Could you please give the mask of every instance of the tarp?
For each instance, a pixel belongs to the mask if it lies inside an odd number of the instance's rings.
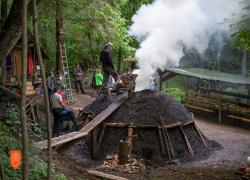
[[[175,68],[167,68],[168,71],[173,72],[177,74],[186,76],[195,77],[202,79],[218,81],[226,82],[230,83],[243,84],[250,84],[250,77],[248,76],[243,76],[239,74],[233,74],[214,71],[208,69],[194,68],[187,68],[183,69]]]
[[[28,57],[28,75],[32,76],[33,75],[33,71],[34,67],[33,62],[32,50],[30,49],[29,48]]]

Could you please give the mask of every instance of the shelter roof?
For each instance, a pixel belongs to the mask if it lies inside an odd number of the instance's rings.
[[[167,68],[167,71],[172,72],[176,74],[193,77],[196,77],[202,79],[218,81],[226,82],[230,83],[241,84],[250,84],[250,77],[248,76],[243,76],[239,74],[233,74],[220,72],[207,69],[195,68],[187,68],[183,69],[177,68]]]

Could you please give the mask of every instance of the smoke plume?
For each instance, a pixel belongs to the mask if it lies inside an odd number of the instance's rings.
[[[190,49],[195,48],[200,54],[207,48],[210,36],[212,34],[218,31],[223,31],[230,32],[229,24],[232,24],[240,16],[238,15],[242,8],[237,0],[155,0],[154,2],[148,5],[143,5],[132,18],[133,23],[130,28],[130,34],[136,37],[141,42],[140,47],[136,52],[136,56],[139,62],[140,70],[136,83],[136,91],[137,91],[147,88],[149,85],[150,76],[155,73],[158,68],[164,69],[167,66],[178,66],[180,58],[183,57],[183,47]]]

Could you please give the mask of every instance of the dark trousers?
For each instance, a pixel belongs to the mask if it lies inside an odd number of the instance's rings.
[[[53,137],[58,136],[59,136],[61,128],[62,128],[62,121],[60,113],[62,109],[63,108],[54,108],[52,111],[54,117],[53,130]]]
[[[109,80],[109,77],[112,76],[115,80],[116,82],[118,78],[118,75],[116,71],[111,67],[105,67],[103,68],[104,76],[103,88],[106,88]]]
[[[75,83],[76,89],[78,93],[81,89],[81,93],[84,93],[83,84],[82,85],[82,80],[76,80]],[[80,90],[79,91],[79,89],[80,89]]]
[[[62,109],[60,114],[61,116],[62,121],[67,119],[72,121],[74,125],[74,128],[77,128],[77,123],[76,118],[73,111],[72,111],[68,109]]]

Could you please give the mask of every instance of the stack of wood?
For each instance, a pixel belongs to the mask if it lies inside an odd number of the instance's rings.
[[[127,163],[123,165],[119,164],[119,159],[117,154],[113,154],[115,155],[108,155],[106,158],[106,159],[103,164],[100,165],[96,168],[99,170],[103,170],[114,171],[121,172],[134,173],[145,170],[145,166],[143,160],[144,159],[137,159],[132,155],[131,154],[128,160],[128,163]]]
[[[36,93],[36,92],[31,81],[27,81],[29,82],[26,82],[26,95],[35,95]]]
[[[119,89],[126,90],[130,90],[134,89],[135,85],[135,80],[137,76],[137,75],[130,73],[126,73],[128,74],[123,74],[118,78],[120,78],[120,82],[117,83],[116,87]]]

